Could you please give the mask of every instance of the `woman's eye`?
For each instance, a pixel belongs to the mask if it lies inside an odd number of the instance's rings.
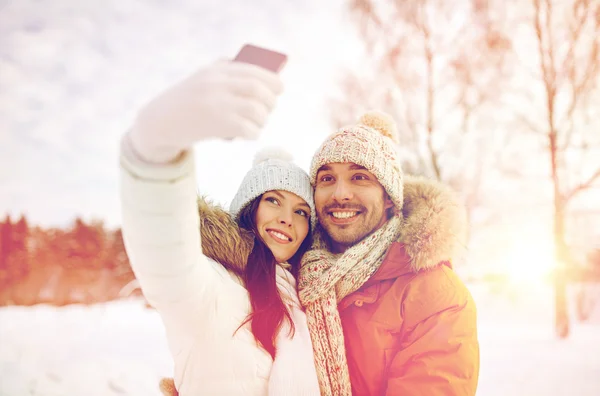
[[[304,217],[309,217],[309,214],[304,210],[297,210],[296,213],[299,214]]]
[[[355,175],[354,178],[356,180],[368,180],[368,177],[364,175]]]
[[[273,197],[269,197],[265,198],[265,200],[274,204],[279,205],[279,203],[277,199]]]

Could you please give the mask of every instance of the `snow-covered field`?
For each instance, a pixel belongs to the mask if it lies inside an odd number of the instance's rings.
[[[0,396],[25,396],[109,395],[148,396],[159,395],[157,383],[160,378],[171,373],[172,367],[160,319],[155,311],[145,308],[141,300],[130,300],[92,306],[76,306],[57,308],[48,306],[26,307],[9,307],[0,309]],[[591,396],[600,395],[600,322],[597,317],[586,323],[573,322],[571,334],[567,340],[557,340],[553,329],[552,294],[550,288],[539,286],[525,286],[493,293],[486,286],[470,285],[478,304],[481,347],[481,369],[478,395],[489,396],[553,396],[564,395]]]

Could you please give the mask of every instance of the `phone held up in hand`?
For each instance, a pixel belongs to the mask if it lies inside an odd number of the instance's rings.
[[[280,72],[287,62],[287,55],[271,50],[260,47],[250,44],[245,44],[240,50],[234,59],[234,61],[249,63],[259,66],[276,73]]]

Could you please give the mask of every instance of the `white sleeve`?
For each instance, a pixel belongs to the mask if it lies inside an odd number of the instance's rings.
[[[122,211],[122,230],[127,253],[133,270],[149,303],[159,310],[165,321],[176,321],[177,325],[196,326],[192,321],[200,320],[203,310],[214,307],[218,289],[223,286],[224,278],[215,268],[217,264],[202,254],[193,153],[188,151],[175,161],[165,165],[151,165],[137,158],[126,137],[122,140],[120,162],[120,187]]]

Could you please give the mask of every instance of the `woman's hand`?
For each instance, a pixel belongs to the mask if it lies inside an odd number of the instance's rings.
[[[129,139],[136,154],[146,161],[153,163],[166,163],[173,160],[183,151],[191,147],[195,142],[212,138],[230,139],[237,138],[254,139],[258,137],[283,88],[282,82],[277,74],[257,66],[245,63],[229,61],[217,61],[163,92],[141,109],[129,134]]]

